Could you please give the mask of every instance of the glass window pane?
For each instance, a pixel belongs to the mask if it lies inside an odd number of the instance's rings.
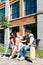
[[[35,13],[34,10],[34,8],[31,9],[31,14],[34,13]]]
[[[36,0],[31,0],[33,2]]]
[[[26,15],[29,15],[30,14],[30,10],[27,10]]]
[[[35,7],[34,6],[34,2],[31,3],[31,8]]]
[[[19,16],[19,2],[15,2],[17,3],[12,4],[12,19],[20,17]]]
[[[34,10],[35,14],[37,11],[36,7]]]
[[[5,8],[1,9],[0,10],[0,20],[5,14]]]
[[[35,2],[35,7],[37,7],[37,0]]]
[[[25,4],[25,11],[26,15],[27,15],[31,14],[36,13],[37,9],[37,0],[24,0]],[[31,12],[31,13],[30,14],[30,12]]]

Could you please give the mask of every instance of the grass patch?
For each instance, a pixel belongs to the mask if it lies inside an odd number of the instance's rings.
[[[39,58],[43,58],[43,49],[39,50],[36,50],[36,57]],[[30,51],[27,51],[27,52],[26,56],[30,56]]]
[[[36,50],[36,57],[39,58],[43,58],[43,49],[41,50]],[[0,47],[0,53],[3,53],[4,51],[4,47]],[[30,51],[27,51],[27,52],[26,56],[30,56]],[[8,53],[9,54],[11,54],[11,50],[9,48]]]
[[[42,49],[40,50],[36,50],[36,57],[41,58],[43,58],[43,50]]]
[[[4,47],[0,47],[0,53],[3,53],[4,49]]]
[[[4,47],[0,47],[0,53],[4,53]],[[8,49],[8,54],[11,54],[11,49]]]

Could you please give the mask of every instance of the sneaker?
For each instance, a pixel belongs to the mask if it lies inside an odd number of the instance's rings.
[[[6,55],[2,54],[1,57],[5,56]]]
[[[32,60],[32,63],[36,62],[34,61],[36,60]]]
[[[9,59],[12,59],[12,56],[10,56]]]
[[[6,58],[6,56],[1,57],[4,58]]]
[[[20,58],[17,59],[19,60],[24,60],[25,58],[24,57],[20,57]]]

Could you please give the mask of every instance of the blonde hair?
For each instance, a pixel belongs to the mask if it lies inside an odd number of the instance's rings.
[[[17,32],[16,35],[18,37],[20,37],[20,32]]]

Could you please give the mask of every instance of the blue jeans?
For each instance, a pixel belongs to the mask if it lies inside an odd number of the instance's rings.
[[[25,46],[21,48],[20,51],[20,55],[24,57],[26,56],[27,51],[31,50],[30,49],[30,46]]]
[[[4,50],[4,54],[7,54],[9,47],[13,50],[14,49],[14,45],[10,46],[9,43]]]

